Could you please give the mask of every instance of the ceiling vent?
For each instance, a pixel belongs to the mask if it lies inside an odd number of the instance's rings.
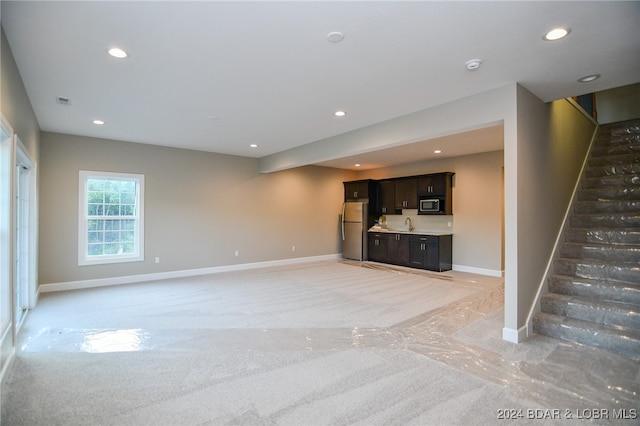
[[[57,96],[56,99],[56,103],[57,103],[61,105],[68,106],[71,104],[70,99],[65,97]]]

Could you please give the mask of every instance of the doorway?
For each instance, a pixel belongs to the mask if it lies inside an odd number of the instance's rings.
[[[25,317],[27,310],[35,304],[36,272],[35,238],[36,232],[35,185],[36,185],[34,164],[18,137],[16,135],[15,196],[14,212],[15,216],[14,267],[14,310],[16,333]]]

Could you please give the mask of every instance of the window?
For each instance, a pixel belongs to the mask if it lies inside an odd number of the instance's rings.
[[[137,261],[144,260],[143,244],[144,240],[144,228],[143,224],[144,212],[143,206],[144,194],[144,175],[85,171],[80,171],[79,186],[79,242],[78,265],[87,265]]]

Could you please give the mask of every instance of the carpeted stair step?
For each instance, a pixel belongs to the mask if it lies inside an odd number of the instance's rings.
[[[640,163],[628,163],[624,164],[612,165],[608,164],[599,166],[585,168],[585,176],[588,178],[594,178],[607,176],[628,175],[636,175],[640,174]]]
[[[562,243],[559,248],[558,255],[563,258],[584,259],[588,259],[609,262],[619,262],[640,264],[640,246],[612,245],[597,244],[577,243]]]
[[[640,153],[635,153],[633,154],[614,155],[608,156],[594,157],[590,157],[587,162],[587,165],[589,168],[594,167],[609,167],[624,166],[632,164],[636,164],[640,163]]]
[[[599,324],[615,327],[622,327],[640,332],[640,306],[638,305],[609,301],[602,301],[574,296],[552,293],[547,293],[541,299],[541,312],[557,315],[565,316],[576,319],[593,322]]]
[[[640,359],[640,332],[622,328],[611,327],[590,322],[541,312],[536,314],[533,319],[533,331],[536,333],[564,340],[571,341],[591,346],[597,347],[635,359]]]
[[[581,189],[589,189],[605,187],[640,187],[640,174],[636,173],[635,174],[607,175],[608,176],[592,177],[583,179],[581,183]]]
[[[582,278],[612,280],[630,283],[636,283],[640,282],[640,266],[636,263],[616,263],[585,259],[556,258],[553,263],[555,274],[574,276]]]
[[[568,228],[564,232],[565,242],[575,243],[598,244],[626,245],[631,246],[640,246],[640,229],[608,229]]]
[[[626,283],[610,280],[596,280],[563,275],[552,275],[547,278],[547,284],[549,292],[587,298],[634,304],[640,306],[640,283]]]
[[[606,187],[580,189],[577,194],[578,201],[598,201],[602,200],[623,201],[640,200],[640,186],[630,186],[614,187],[604,186]]]
[[[610,123],[602,126],[600,128],[599,136],[603,136],[612,138],[620,136],[631,135],[640,133],[640,119],[634,119]]]
[[[628,200],[630,201],[583,201],[575,202],[573,206],[573,213],[580,214],[614,213],[635,212],[640,212],[640,200],[634,201]]]
[[[598,148],[606,146],[629,145],[634,145],[640,143],[640,132],[636,131],[631,131],[625,133],[611,134],[611,132],[600,132],[596,138],[594,142],[594,148]],[[634,130],[634,128],[630,129]]]
[[[629,212],[627,213],[610,213],[606,214],[602,213],[594,214],[574,214],[569,217],[569,225],[573,228],[594,228],[598,229],[607,228],[613,229],[626,228],[636,228],[640,229],[640,212]]]
[[[622,155],[629,154],[640,153],[640,134],[633,137],[623,138],[619,139],[620,143],[599,144],[593,147],[591,151],[591,158]]]

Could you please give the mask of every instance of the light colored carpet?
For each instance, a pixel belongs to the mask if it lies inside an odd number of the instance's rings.
[[[502,280],[455,272],[438,274],[364,263],[332,261],[44,295],[21,330],[19,352],[2,388],[2,425],[189,425],[202,424],[363,425],[414,424],[421,425],[498,423],[502,409],[523,410],[517,424],[542,424],[546,421],[527,417],[528,409],[563,409],[561,422],[579,409],[632,407],[637,404],[639,365],[602,351],[542,338],[515,346],[501,340]],[[589,362],[590,371],[576,366],[574,361]],[[608,370],[615,364],[622,372]]]

